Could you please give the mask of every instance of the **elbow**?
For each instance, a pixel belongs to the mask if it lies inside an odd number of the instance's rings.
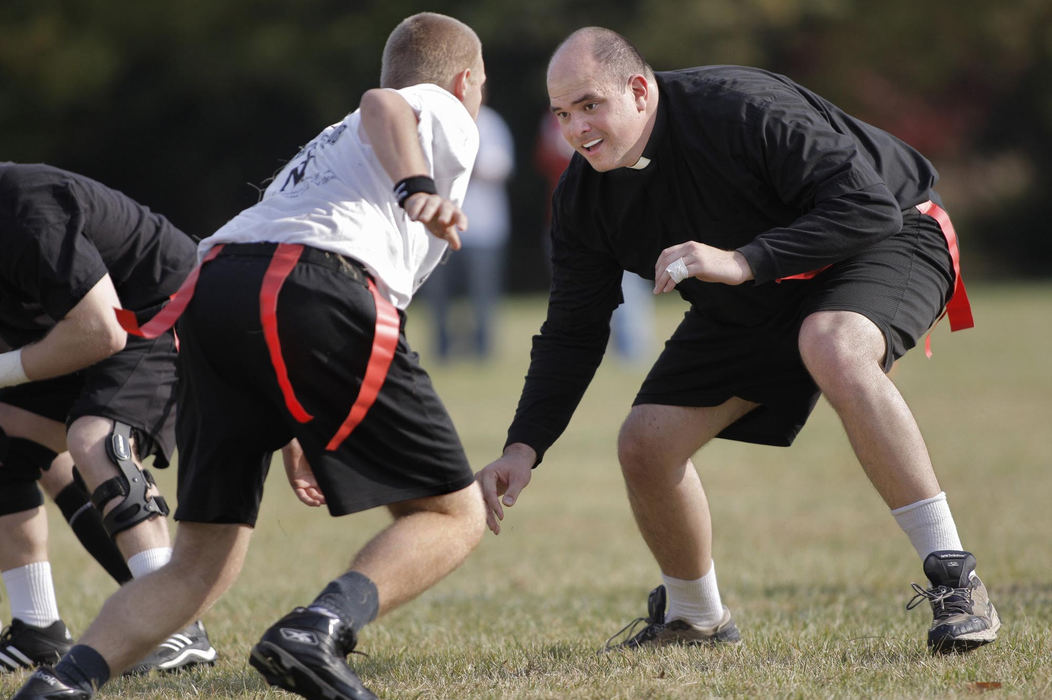
[[[376,114],[382,107],[384,100],[383,94],[384,90],[377,88],[373,88],[368,90],[362,95],[359,106],[363,117],[367,115],[371,116]]]
[[[107,326],[100,335],[98,348],[100,357],[97,359],[101,360],[116,354],[124,350],[127,344],[128,334],[119,326],[116,325],[112,326]]]
[[[111,336],[109,346],[109,354],[112,355],[116,354],[124,350],[127,344],[128,334],[122,330],[118,333],[116,333]]]
[[[861,198],[858,203],[868,211],[868,217],[875,232],[883,236],[893,235],[901,231],[903,223],[903,216],[900,206],[894,197],[886,187],[880,187],[860,192]]]
[[[403,99],[398,95],[389,90],[378,88],[373,88],[364,93],[360,101],[359,108],[362,121],[364,125],[379,124],[385,123],[393,113],[395,104],[392,99]]]
[[[884,230],[888,236],[896,234],[902,230],[903,222],[903,216],[898,204],[893,200],[891,204],[885,208],[884,215]]]

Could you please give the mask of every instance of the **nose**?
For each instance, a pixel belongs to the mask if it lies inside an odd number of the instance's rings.
[[[567,121],[562,124],[562,133],[565,140],[572,145],[573,145],[583,136],[589,133],[591,129],[590,124],[587,119],[577,115],[573,115]]]

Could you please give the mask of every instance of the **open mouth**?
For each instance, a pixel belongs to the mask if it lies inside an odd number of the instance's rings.
[[[591,152],[602,143],[603,139],[602,138],[598,138],[589,142],[582,144],[582,148],[586,151],[590,153]]]

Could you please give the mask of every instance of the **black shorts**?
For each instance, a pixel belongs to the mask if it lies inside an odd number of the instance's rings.
[[[132,427],[139,458],[154,457],[154,465],[161,468],[168,466],[174,450],[176,364],[177,353],[172,333],[168,332],[152,340],[129,336],[123,350],[83,370],[48,380],[36,381],[0,389],[0,402],[15,406],[40,416],[71,425],[76,419],[86,416],[98,416],[121,422]]]
[[[260,313],[260,290],[275,244],[231,244],[202,268],[195,295],[180,320],[181,353],[177,441],[180,453],[177,519],[194,522],[255,524],[272,454],[295,437],[299,440],[333,515],[341,515],[399,501],[453,492],[469,485],[474,477],[449,415],[405,339],[403,313],[395,355],[377,399],[356,429],[333,451],[326,449],[357,397],[373,343],[376,308],[361,267],[338,255],[307,247],[280,289],[276,310],[280,346],[295,397],[312,418],[305,422],[296,421],[286,404],[263,335]]]
[[[904,212],[903,231],[832,267],[810,280],[788,280],[778,283],[787,286],[787,307],[764,324],[748,327],[727,327],[690,310],[668,342],[635,398],[634,405],[714,406],[736,396],[762,405],[721,432],[719,437],[761,444],[787,446],[795,439],[817,402],[819,390],[803,364],[798,347],[799,330],[805,317],[818,311],[843,310],[856,312],[870,319],[883,333],[887,350],[884,362],[885,371],[919,341],[941,314],[952,291],[955,278],[944,235],[935,220],[912,210]]]

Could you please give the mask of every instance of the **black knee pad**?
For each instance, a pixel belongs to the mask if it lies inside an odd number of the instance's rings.
[[[0,516],[32,510],[43,505],[44,501],[42,494],[35,481],[10,482],[5,478],[0,478]],[[4,471],[0,467],[0,472]]]
[[[49,467],[56,454],[47,448],[30,440],[10,437],[0,428],[0,516],[33,509],[43,505],[43,497],[36,483],[40,476],[41,471]]]
[[[100,484],[91,496],[92,502],[101,514],[105,505],[114,498],[121,497],[121,502],[103,517],[104,526],[111,537],[144,521],[157,516],[167,516],[170,509],[162,496],[148,497],[147,492],[155,482],[149,471],[138,467],[132,458],[131,441],[131,426],[115,421],[113,429],[106,443],[106,453],[118,468],[120,474]]]

